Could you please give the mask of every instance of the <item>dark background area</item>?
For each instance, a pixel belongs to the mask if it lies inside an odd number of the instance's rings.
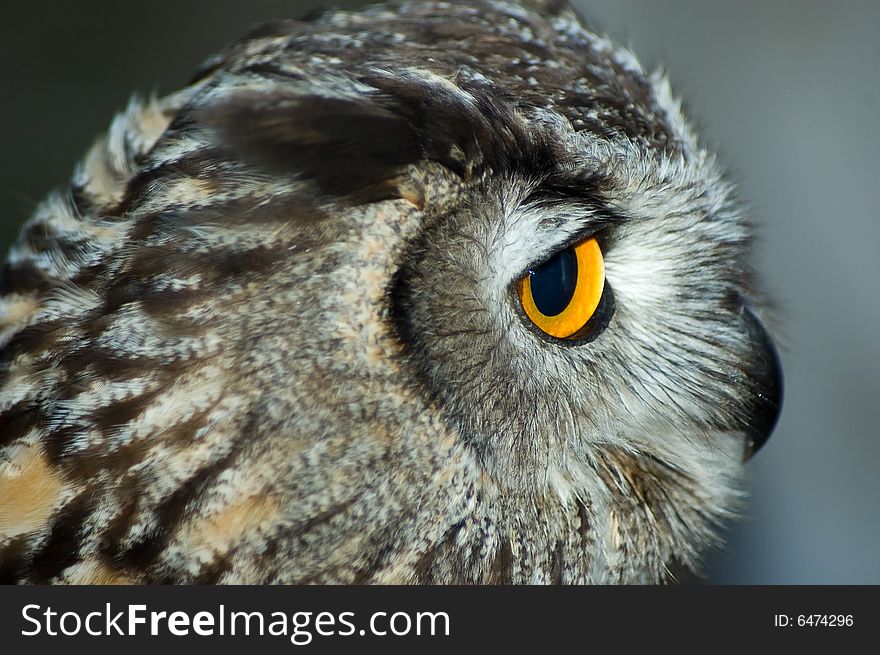
[[[793,0],[728,2],[696,0],[584,0],[577,3],[594,27],[632,48],[648,69],[665,66],[709,147],[718,151],[761,227],[756,263],[780,306],[784,324],[780,336],[787,383],[787,401],[776,435],[748,466],[751,492],[745,519],[730,528],[726,547],[708,558],[708,581],[726,583],[880,583],[880,338],[880,256],[880,3],[847,1],[834,3]],[[133,92],[162,95],[183,85],[200,62],[261,20],[299,16],[327,2],[251,0],[59,3],[43,1],[4,3],[0,25],[0,251],[4,252],[20,226],[47,191],[66,182],[79,159]],[[358,6],[364,2],[333,2],[337,6]]]

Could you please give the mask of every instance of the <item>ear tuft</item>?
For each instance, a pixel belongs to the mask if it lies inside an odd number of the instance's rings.
[[[223,144],[237,156],[277,173],[288,173],[312,179],[322,194],[333,196],[354,196],[363,202],[400,197],[394,181],[406,166],[421,160],[422,152],[416,135],[406,119],[378,105],[367,98],[309,95],[280,91],[271,93],[243,91],[200,112],[199,122],[218,130]]]

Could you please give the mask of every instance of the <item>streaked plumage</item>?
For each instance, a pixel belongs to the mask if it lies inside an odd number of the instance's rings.
[[[28,582],[656,582],[678,564],[692,568],[717,527],[737,507],[745,442],[766,437],[778,411],[778,374],[772,347],[755,317],[762,310],[748,261],[750,230],[710,154],[701,149],[662,76],[646,74],[632,55],[586,29],[563,3],[486,2],[406,2],[265,26],[209,61],[188,88],[159,101],[133,101],[77,170],[69,190],[49,196],[26,225],[2,272],[0,315],[0,578]],[[528,267],[583,231],[601,231],[614,310],[606,329],[590,343],[563,348],[526,330],[510,289]]]

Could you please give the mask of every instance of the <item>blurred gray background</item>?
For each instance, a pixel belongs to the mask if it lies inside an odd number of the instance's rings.
[[[786,404],[776,435],[749,465],[751,494],[745,519],[729,529],[727,547],[708,558],[708,581],[722,583],[880,583],[880,293],[880,163],[880,3],[862,2],[654,0],[583,0],[577,3],[593,26],[632,48],[647,67],[665,66],[708,145],[717,150],[763,229],[756,260],[783,316],[782,345],[787,384]],[[185,83],[199,62],[257,22],[278,17],[298,17],[327,2],[298,0],[103,2],[4,2],[0,30],[0,248],[4,252],[20,225],[50,188],[66,183],[73,166],[133,91],[166,93]],[[364,2],[333,2],[338,6],[356,6]]]

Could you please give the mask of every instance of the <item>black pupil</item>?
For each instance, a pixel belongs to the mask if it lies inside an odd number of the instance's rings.
[[[544,316],[554,316],[560,314],[569,305],[576,287],[578,268],[576,255],[572,248],[567,248],[540,266],[530,271],[530,282],[532,295],[537,308]]]

